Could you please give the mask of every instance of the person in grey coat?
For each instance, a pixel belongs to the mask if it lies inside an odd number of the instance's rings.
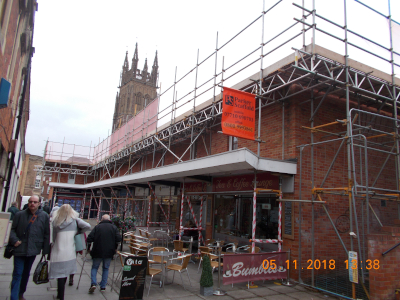
[[[16,213],[20,211],[17,207],[18,203],[15,201],[13,202],[12,202],[10,207],[8,208],[7,212],[11,212],[10,221],[12,221]]]
[[[81,233],[90,230],[91,225],[78,218],[79,214],[75,211],[72,208],[69,204],[64,204],[54,213],[52,222],[53,230],[53,243],[51,255],[50,266],[49,279],[53,279],[57,278],[57,299],[64,300],[65,285],[68,276],[77,272],[76,261],[76,251],[74,238],[77,233]]]
[[[28,203],[28,209],[18,212],[14,217],[10,234],[9,244],[14,246],[14,267],[11,285],[11,300],[26,300],[23,296],[26,290],[27,285],[31,268],[36,256],[42,251],[42,255],[49,254],[50,248],[50,235],[49,218],[48,214],[39,209],[40,203],[39,197],[35,195],[29,198]]]

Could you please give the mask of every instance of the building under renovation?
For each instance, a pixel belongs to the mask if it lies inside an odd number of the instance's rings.
[[[264,30],[268,25],[267,16],[284,4],[279,3],[266,9],[247,27],[227,43],[215,45],[217,49],[166,90],[162,92],[132,117],[120,123],[109,137],[93,147],[48,142],[45,151],[45,164],[37,168],[52,173],[53,201],[58,204],[69,203],[79,210],[83,218],[99,219],[103,213],[135,217],[137,226],[164,228],[181,233],[190,220],[198,231],[200,244],[211,238],[259,247],[264,251],[289,251],[290,279],[347,298],[393,299],[398,283],[400,256],[399,248],[384,253],[400,242],[399,139],[398,107],[400,91],[400,81],[394,70],[400,70],[399,23],[359,2],[354,2],[359,12],[365,10],[387,20],[390,39],[385,45],[374,41],[374,36],[366,36],[348,27],[348,17],[355,13],[345,1],[340,24],[319,13],[318,7],[294,4],[300,17],[290,16],[276,27],[277,33],[267,39]],[[224,102],[222,98],[224,87],[244,91],[256,96],[254,140],[225,135],[221,131]],[[262,41],[257,40],[243,56],[235,57],[230,44],[245,36],[248,28],[259,25],[262,32]],[[379,60],[379,64],[387,66],[388,73],[359,60],[363,55],[349,56],[351,48]],[[215,65],[204,81],[197,78],[198,71],[210,60]],[[325,35],[339,43],[339,50],[318,44],[318,38]],[[178,99],[177,90],[185,90],[185,79],[196,75],[195,86]],[[349,255],[357,254],[357,264],[349,281]],[[276,50],[289,53],[272,64],[268,62]],[[331,32],[321,29],[324,22],[338,29]],[[246,69],[255,66],[254,75],[242,77]],[[358,44],[359,39],[367,40],[371,48]],[[231,65],[224,65],[224,58],[230,56]],[[120,90],[130,82],[123,79]],[[165,108],[160,108],[163,101],[170,104]]]

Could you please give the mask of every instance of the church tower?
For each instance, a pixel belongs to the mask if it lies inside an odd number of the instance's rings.
[[[157,50],[156,52],[154,62],[150,73],[148,69],[147,58],[145,59],[145,63],[142,70],[138,69],[138,46],[136,42],[135,51],[132,60],[131,67],[129,67],[128,54],[127,51],[122,68],[120,79],[119,93],[117,93],[113,118],[112,133],[126,123],[127,121],[138,113],[150,102],[157,97],[158,64]]]

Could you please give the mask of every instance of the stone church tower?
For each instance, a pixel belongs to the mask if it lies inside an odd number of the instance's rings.
[[[135,52],[132,61],[131,68],[129,68],[128,55],[127,51],[125,59],[122,69],[119,88],[120,90],[116,97],[113,121],[112,133],[126,123],[126,121],[133,117],[139,112],[150,102],[157,97],[158,64],[157,51],[156,53],[151,72],[148,71],[147,57],[142,71],[138,69],[138,47],[136,42]]]

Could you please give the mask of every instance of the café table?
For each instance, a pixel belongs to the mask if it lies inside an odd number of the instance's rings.
[[[167,257],[175,255],[174,254],[173,252],[163,251],[155,251],[150,254],[154,256],[158,256],[162,257],[161,261],[163,262],[164,261],[163,257]],[[166,284],[170,284],[171,283],[166,283],[166,264],[162,263],[163,277],[162,284],[160,284],[160,288],[161,287]]]

